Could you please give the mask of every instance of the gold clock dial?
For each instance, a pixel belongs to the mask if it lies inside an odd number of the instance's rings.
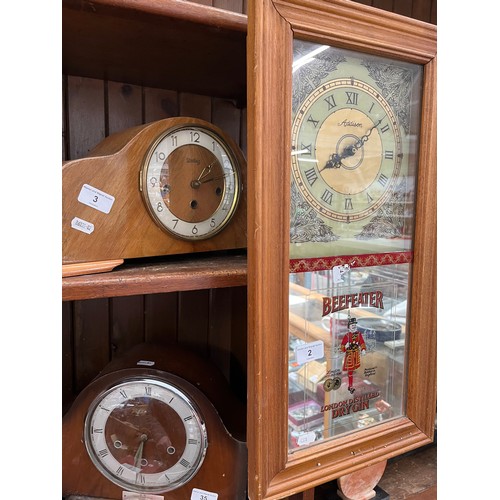
[[[399,175],[402,155],[401,140],[397,119],[388,103],[371,85],[353,78],[342,78],[327,82],[309,96],[298,111],[292,130],[293,137],[292,172],[300,192],[313,208],[328,219],[347,223],[364,219],[375,212],[390,196]]]
[[[290,252],[291,258],[314,257],[407,250],[412,230],[409,224],[408,210],[413,210],[414,187],[413,182],[416,166],[421,70],[420,66],[297,40],[294,44],[291,156],[291,199]]]
[[[208,125],[189,125],[174,127],[165,131],[156,141],[149,150],[142,168],[142,193],[145,204],[156,223],[164,230],[180,239],[189,240],[199,240],[211,238],[222,230],[229,223],[237,208],[241,190],[241,174],[238,162],[227,142],[213,127]]]

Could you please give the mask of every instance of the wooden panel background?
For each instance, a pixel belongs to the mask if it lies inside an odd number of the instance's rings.
[[[64,302],[62,308],[62,336],[63,412],[67,410],[75,397],[102,369],[111,359],[140,342],[180,343],[211,358],[219,367],[237,393],[246,399],[246,287],[230,288]],[[155,88],[149,88],[115,82],[63,75],[63,160],[83,157],[106,136],[122,129],[172,116],[190,116],[204,119],[214,123],[230,134],[246,154],[246,111],[239,109],[234,101]]]

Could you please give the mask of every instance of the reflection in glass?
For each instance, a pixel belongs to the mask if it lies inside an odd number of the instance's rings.
[[[289,299],[289,410],[288,415],[290,451],[315,441],[331,438],[404,415],[405,371],[408,278],[409,264],[353,268],[343,276],[343,283],[333,284],[333,270],[290,274]],[[322,342],[324,355],[317,358],[314,347],[318,340]],[[303,351],[311,353],[311,359],[304,359]]]

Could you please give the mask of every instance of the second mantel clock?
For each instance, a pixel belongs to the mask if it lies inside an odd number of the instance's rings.
[[[124,259],[241,248],[246,247],[245,160],[238,146],[225,131],[205,120],[177,116],[122,131],[106,138],[85,158],[63,164],[63,275],[68,275],[110,269]]]
[[[181,500],[211,498],[244,498],[246,489],[246,453],[243,430],[244,425],[243,404],[235,398],[222,374],[211,363],[190,351],[178,346],[168,345],[139,344],[109,363],[97,377],[81,391],[70,409],[63,417],[63,473],[62,482],[64,498],[85,497],[113,499],[132,498],[147,498]]]
[[[249,190],[260,195],[249,199],[248,287],[249,291],[249,409],[248,414],[249,496],[252,500],[282,498],[351,474],[405,452],[433,441],[436,398],[436,252],[436,116],[435,109],[436,27],[347,0],[255,0],[249,7],[249,101],[258,103],[249,109]],[[271,408],[266,401],[280,402]]]

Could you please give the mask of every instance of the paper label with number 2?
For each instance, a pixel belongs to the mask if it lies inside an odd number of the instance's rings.
[[[296,359],[297,363],[301,364],[317,359],[324,357],[324,345],[323,341],[317,341],[305,344],[296,347]]]

